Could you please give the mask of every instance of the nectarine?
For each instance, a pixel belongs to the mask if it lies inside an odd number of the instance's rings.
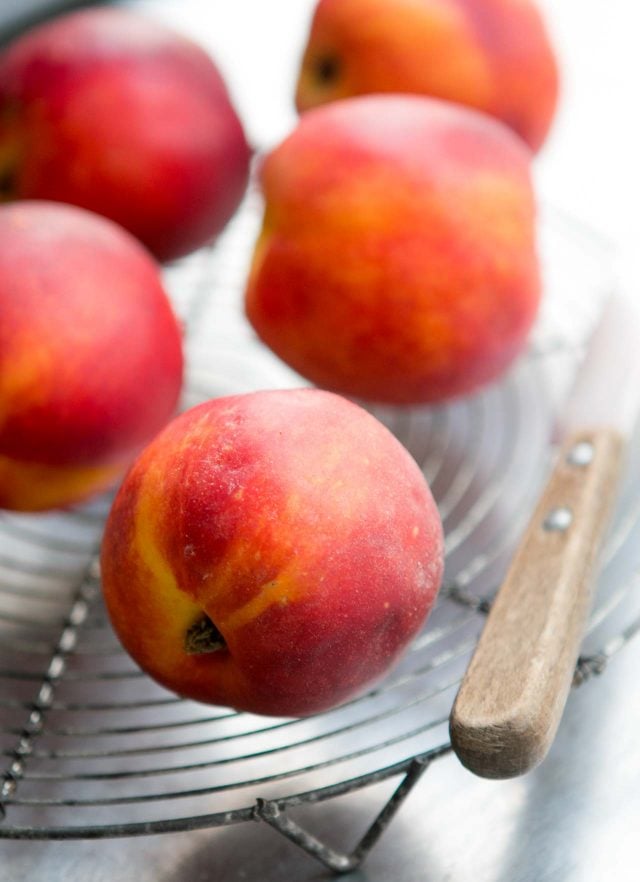
[[[126,9],[100,8],[71,12],[36,27],[10,44],[0,58],[0,196],[4,199],[45,199],[75,204],[108,217],[128,229],[162,261],[188,253],[218,234],[235,210],[246,188],[250,153],[240,121],[232,105],[221,75],[208,55],[198,45],[147,18]]]
[[[543,144],[554,116],[558,97],[558,68],[554,51],[542,15],[532,0],[321,0],[317,5],[301,68],[296,95],[297,108],[302,111],[332,100],[369,93],[398,92],[430,95],[473,107],[495,116],[514,129],[535,150]]]
[[[387,672],[423,624],[435,598],[441,578],[443,547],[440,518],[423,476],[412,457],[380,422],[355,404],[319,389],[294,389],[223,397],[200,405],[177,417],[139,456],[119,490],[107,523],[101,554],[104,594],[111,620],[125,648],[145,671],[170,690],[193,699],[271,715],[304,716],[346,701]]]
[[[108,220],[78,208],[55,203],[25,201],[0,207],[0,508],[30,511],[66,506],[103,489],[120,477],[142,446],[173,416],[181,387],[182,371],[181,335],[154,261],[134,238]]]
[[[522,350],[538,308],[540,284],[536,251],[535,206],[530,171],[530,151],[508,128],[484,114],[442,101],[416,96],[367,96],[335,102],[305,113],[294,131],[265,158],[260,174],[266,205],[263,228],[257,243],[246,293],[246,313],[262,340],[289,365],[315,384],[347,395],[398,404],[437,401],[468,394],[499,376]]]

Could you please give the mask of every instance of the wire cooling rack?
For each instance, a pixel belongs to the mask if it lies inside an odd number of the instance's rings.
[[[529,351],[501,383],[468,400],[433,408],[371,408],[417,458],[432,488],[445,524],[447,563],[444,589],[427,625],[397,669],[373,691],[334,710],[303,720],[260,717],[182,700],[150,681],[119,647],[101,603],[98,550],[110,498],[61,514],[30,516],[0,514],[0,755],[0,839],[63,839],[137,835],[219,826],[253,819],[269,823],[335,871],[349,871],[361,861],[428,765],[450,750],[446,721],[457,687],[515,543],[524,526],[552,454],[550,440],[553,421],[611,281],[609,249],[595,234],[559,212],[544,208],[539,232],[545,289],[543,309]],[[253,192],[217,244],[166,270],[166,283],[184,324],[189,363],[185,407],[212,396],[256,389],[302,385],[302,381],[257,341],[242,314],[242,290],[260,214],[259,197]],[[640,463],[632,458],[615,525],[606,547],[595,606],[575,683],[603,670],[608,658],[640,630],[639,561],[640,499],[635,492]],[[319,802],[396,775],[400,785],[351,854],[339,854],[300,828],[287,811],[298,804]]]

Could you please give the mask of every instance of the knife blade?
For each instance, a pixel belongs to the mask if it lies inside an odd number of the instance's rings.
[[[634,304],[621,293],[611,294],[590,342],[560,422],[558,451],[555,463],[492,607],[455,701],[450,718],[451,743],[463,766],[485,778],[509,778],[528,772],[544,758],[555,736],[566,701],[590,610],[597,558],[612,515],[623,468],[625,449],[640,411],[640,317]]]

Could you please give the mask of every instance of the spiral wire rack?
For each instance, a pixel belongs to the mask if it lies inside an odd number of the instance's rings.
[[[450,751],[446,722],[456,690],[516,541],[525,524],[553,452],[551,438],[554,419],[612,281],[609,250],[596,234],[553,209],[542,209],[540,245],[545,291],[543,309],[528,352],[500,383],[471,398],[445,406],[414,408],[371,408],[419,462],[438,502],[446,533],[446,581],[429,621],[398,667],[372,691],[334,710],[306,719],[265,718],[182,700],[149,680],[118,645],[101,603],[98,549],[110,497],[68,512],[33,516],[0,514],[0,750],[4,766],[0,778],[0,839],[63,839],[126,836],[220,826],[254,819],[267,822],[336,872],[352,870],[364,857],[429,764]],[[185,327],[188,372],[184,406],[231,392],[303,385],[302,381],[257,341],[242,314],[242,290],[260,217],[259,196],[253,191],[218,243],[166,269],[166,284]],[[576,684],[597,672],[640,628],[638,537],[640,530],[640,498],[635,491],[640,464],[632,455],[614,526],[605,549],[594,608],[575,680]],[[322,801],[395,776],[401,782],[351,854],[337,853],[301,828],[288,812],[297,805]]]

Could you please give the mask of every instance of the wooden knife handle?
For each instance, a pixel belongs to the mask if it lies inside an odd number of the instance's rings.
[[[621,469],[624,444],[622,436],[610,428],[576,433],[563,444],[554,468],[493,605],[451,713],[450,726],[452,745],[463,765],[481,777],[506,779],[527,772],[544,758],[554,738],[565,705],[590,608],[594,569],[600,545],[611,515]]]

